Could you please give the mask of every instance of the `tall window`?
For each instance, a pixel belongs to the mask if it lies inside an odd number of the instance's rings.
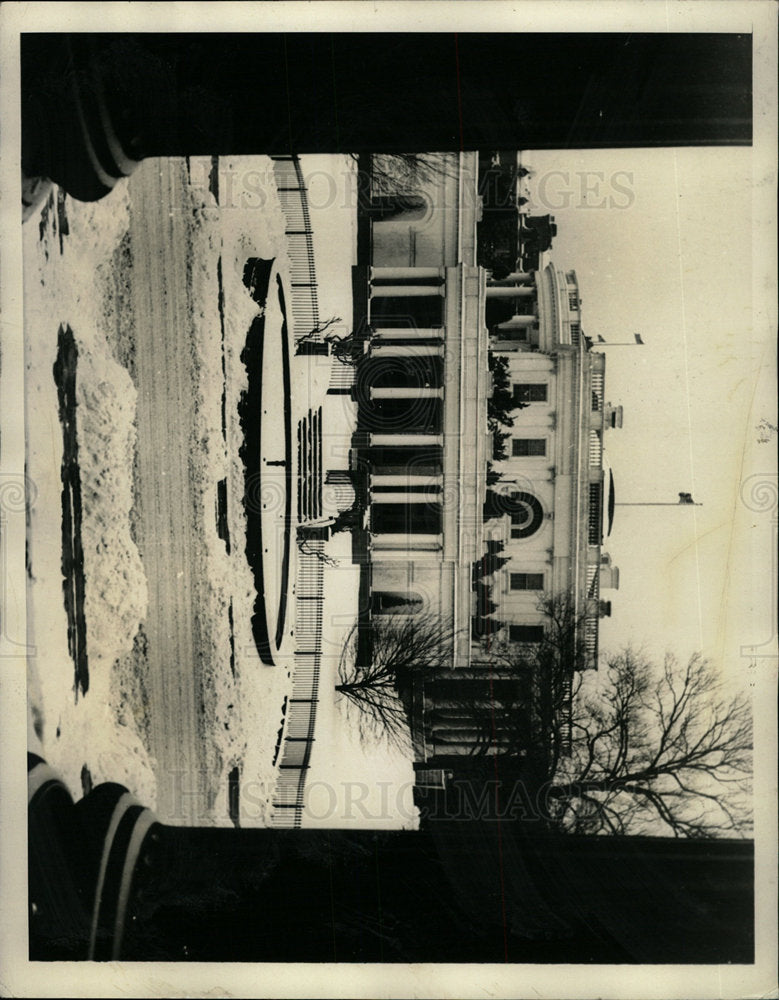
[[[512,453],[513,457],[546,456],[546,439],[533,439],[515,438],[512,442]]]
[[[547,385],[544,383],[538,383],[524,384],[513,384],[513,395],[515,404],[534,402],[547,402]]]
[[[526,643],[541,643],[544,639],[544,627],[541,625],[509,625],[509,638],[511,642]]]
[[[539,573],[510,573],[510,584],[511,590],[525,591],[534,590],[543,590],[543,574]]]
[[[569,292],[569,309],[572,311],[578,311],[579,307],[579,300],[577,292]]]

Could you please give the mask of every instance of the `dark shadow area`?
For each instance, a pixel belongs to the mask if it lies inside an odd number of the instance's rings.
[[[82,502],[78,452],[76,387],[78,351],[71,328],[66,325],[59,328],[57,356],[53,368],[53,375],[57,388],[60,421],[63,438],[63,454],[61,466],[62,494],[62,556],[63,594],[67,623],[68,648],[74,664],[75,676],[74,686],[76,691],[85,694],[89,687],[86,624],[84,612],[85,587],[82,539]]]
[[[49,177],[75,197],[91,200],[106,194],[105,177],[119,177],[122,158],[174,155],[396,152],[688,145],[749,144],[752,136],[751,36],[721,33],[517,33],[494,33],[88,34],[27,34],[22,36],[22,162],[26,175]],[[109,141],[106,122],[116,141]]]
[[[241,358],[247,372],[248,384],[239,401],[238,410],[243,439],[239,454],[244,466],[245,489],[243,503],[246,516],[246,556],[253,574],[257,593],[252,620],[252,630],[258,652],[264,664],[273,665],[272,639],[276,647],[280,646],[285,629],[290,566],[292,489],[291,382],[286,306],[281,280],[277,274],[276,291],[283,321],[279,334],[281,338],[284,446],[284,525],[283,548],[279,556],[279,608],[274,609],[276,624],[274,637],[269,634],[265,605],[264,555],[262,521],[262,493],[264,469],[262,430],[262,401],[263,355],[266,331],[264,314],[257,316],[251,324]],[[243,280],[255,302],[265,304],[274,261],[250,258],[245,265]]]

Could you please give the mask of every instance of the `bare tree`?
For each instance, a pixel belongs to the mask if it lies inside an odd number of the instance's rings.
[[[355,368],[364,355],[363,338],[358,336],[353,330],[343,334],[327,331],[336,324],[341,322],[341,317],[333,317],[320,323],[296,341],[296,354],[329,353],[337,360],[343,364]]]
[[[355,368],[364,356],[363,342],[353,331],[343,336],[332,334],[325,336],[324,341],[330,345],[330,350],[333,357],[343,364]]]
[[[447,177],[456,177],[458,169],[458,160],[452,154],[440,153],[392,153],[388,154],[371,154],[371,184],[373,194],[413,193],[423,187]]]
[[[630,647],[611,657],[601,672],[590,671],[584,640],[584,617],[569,592],[543,596],[538,606],[544,617],[544,638],[539,642],[486,641],[456,684],[450,660],[452,635],[437,619],[427,616],[376,616],[361,643],[355,626],[340,658],[338,691],[357,712],[361,737],[385,741],[408,751],[418,735],[410,729],[411,692],[423,680],[426,702],[453,717],[473,735],[469,766],[496,759],[501,774],[522,780],[528,793],[542,805],[547,825],[562,832],[596,834],[669,834],[683,838],[746,834],[751,830],[752,719],[748,698],[728,693],[709,662],[696,653],[684,665],[669,653],[660,668]],[[445,701],[435,701],[440,680]]]
[[[525,677],[524,690],[504,686],[482,719],[485,751],[491,736],[501,733],[499,752],[522,761],[521,772],[529,787],[542,793],[549,824],[564,832],[621,834],[662,833],[682,837],[704,837],[744,833],[751,829],[750,786],[752,763],[752,721],[749,700],[741,694],[728,694],[712,665],[696,653],[683,665],[669,653],[660,668],[630,647],[611,657],[603,673],[583,672],[586,661],[580,617],[575,613],[570,595],[546,596],[539,606],[546,616],[546,638],[539,644],[495,644],[488,653],[497,677]]]
[[[368,626],[355,625],[349,633],[339,662],[336,692],[343,697],[355,716],[360,738],[368,742],[385,742],[404,752],[410,750],[412,742],[409,714],[413,688],[424,672],[432,674],[451,657],[452,632],[439,618],[427,613],[409,615],[397,614],[375,616]]]
[[[682,837],[704,837],[748,832],[751,828],[750,792],[752,763],[752,723],[750,703],[742,694],[728,695],[710,663],[696,653],[684,664],[668,653],[660,670],[637,651],[628,648],[609,660],[604,688],[591,694],[580,693],[573,707],[571,755],[561,759],[552,778],[548,800],[551,819],[562,829],[574,832],[626,834],[657,831]]]
[[[341,317],[337,316],[333,316],[319,323],[299,339],[302,340],[313,339],[323,334],[332,326],[341,322]]]

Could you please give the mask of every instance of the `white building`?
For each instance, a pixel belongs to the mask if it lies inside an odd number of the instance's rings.
[[[510,509],[503,517],[486,521],[485,537],[501,541],[510,562],[496,573],[492,599],[499,605],[495,616],[506,623],[511,637],[523,642],[541,622],[536,606],[538,593],[571,590],[577,612],[585,615],[590,666],[597,666],[597,619],[608,611],[608,606],[599,602],[600,585],[611,584],[617,577],[601,572],[604,520],[608,532],[610,481],[604,470],[603,447],[606,427],[621,425],[621,409],[615,412],[604,399],[605,355],[593,351],[582,331],[581,300],[575,272],[559,270],[548,257],[538,272],[515,274],[500,282],[487,281],[486,299],[510,302],[516,313],[491,329],[490,349],[507,359],[507,372],[514,400],[525,406],[512,412],[514,422],[507,445],[508,458],[497,465],[503,481],[494,487]]]
[[[558,270],[545,254],[537,272],[515,272],[497,281],[477,264],[476,225],[482,208],[477,195],[477,155],[441,156],[441,171],[404,175],[393,195],[385,175],[360,208],[358,227],[358,265],[354,270],[355,316],[362,352],[353,393],[360,411],[350,465],[369,507],[363,531],[355,531],[354,558],[362,564],[362,623],[369,656],[371,626],[384,615],[436,615],[453,633],[448,682],[484,681],[485,638],[527,643],[542,639],[545,620],[537,605],[542,594],[569,592],[583,624],[587,667],[597,667],[599,617],[611,612],[600,591],[619,582],[601,545],[613,510],[610,478],[603,456],[605,430],[621,424],[621,411],[612,411],[604,396],[605,359],[582,333],[580,294],[575,272]],[[412,716],[418,766],[473,754],[475,745],[461,717],[451,712],[451,726],[422,684],[414,693]],[[496,460],[488,420],[488,399],[494,390],[489,355],[500,359],[515,407],[507,406],[512,421],[504,459]],[[500,552],[500,564],[474,587],[473,568],[487,551]],[[488,592],[490,607],[479,605]]]

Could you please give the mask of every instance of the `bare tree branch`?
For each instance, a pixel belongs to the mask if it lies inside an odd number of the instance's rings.
[[[339,682],[335,688],[355,716],[360,737],[367,742],[385,742],[407,753],[413,745],[409,719],[410,701],[414,685],[425,675],[432,675],[450,659],[453,635],[450,628],[438,618],[429,614],[375,615],[370,626],[361,630],[357,624],[353,627],[344,646],[338,668]]]
[[[752,731],[750,705],[742,695],[726,696],[711,665],[696,653],[683,666],[669,653],[660,670],[630,648],[609,660],[606,682],[598,693],[576,701],[572,753],[550,777],[554,817],[564,829],[577,829],[576,815],[586,795],[588,817],[599,801],[608,827],[607,810],[618,809],[626,819],[624,832],[669,832],[675,836],[696,837],[746,832],[751,829],[750,782],[752,763]]]
[[[337,560],[325,552],[323,549],[312,546],[311,539],[298,537],[297,544],[298,550],[305,555],[311,555],[326,566],[334,567],[339,565]]]

